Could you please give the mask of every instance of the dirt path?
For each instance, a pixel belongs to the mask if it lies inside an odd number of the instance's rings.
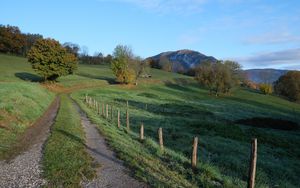
[[[83,187],[101,187],[109,188],[107,187],[118,188],[139,188],[148,187],[147,185],[134,179],[134,178],[129,175],[129,171],[123,166],[123,162],[115,157],[114,152],[109,149],[106,144],[104,137],[100,135],[95,125],[91,123],[87,116],[80,108],[76,103],[75,105],[77,109],[81,115],[81,121],[83,126],[86,133],[86,143],[88,151],[95,160],[97,162],[101,165],[97,172],[97,178],[92,181],[83,183]]]
[[[0,161],[0,188],[15,187],[40,187],[47,182],[41,178],[41,163],[43,146],[49,134],[51,125],[54,123],[57,112],[59,108],[60,101],[59,97],[57,97],[52,103],[44,114],[29,128],[26,131],[18,142],[20,144],[15,147],[16,152],[11,155],[13,159],[9,161]]]

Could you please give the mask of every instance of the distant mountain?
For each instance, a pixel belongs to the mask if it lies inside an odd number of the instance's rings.
[[[218,61],[217,59],[212,56],[207,56],[199,52],[191,50],[180,50],[176,51],[172,51],[164,52],[154,56],[146,58],[152,61],[156,65],[153,67],[160,68],[161,68],[166,64],[170,63],[171,65],[170,69],[174,72],[186,73],[193,68],[205,61],[214,62]],[[289,71],[287,70],[271,69],[249,69],[244,71],[248,79],[253,82],[258,83],[262,83],[266,82],[268,83],[272,83],[278,79],[281,76],[287,72]]]
[[[211,56],[207,56],[199,52],[190,50],[179,50],[177,51],[172,51],[164,52],[154,56],[147,58],[157,62],[161,65],[167,62],[173,63],[172,64],[172,71],[176,72],[180,71],[182,72],[186,72],[190,69],[195,67],[205,61],[215,62],[218,60],[217,59]]]
[[[245,72],[248,79],[253,82],[258,83],[272,83],[276,81],[281,76],[288,72],[289,70],[270,69],[249,69],[244,71]]]

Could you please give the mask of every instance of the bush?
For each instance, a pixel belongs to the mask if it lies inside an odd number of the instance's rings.
[[[263,94],[267,95],[268,94],[272,94],[273,93],[273,89],[271,84],[261,84],[259,85],[259,89]]]

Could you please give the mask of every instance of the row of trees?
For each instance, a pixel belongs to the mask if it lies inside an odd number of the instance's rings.
[[[18,27],[14,26],[8,26],[0,25],[0,52],[5,53],[14,54],[16,55],[25,56],[36,41],[43,38],[43,36],[38,34],[29,34],[31,33],[25,34],[21,33],[20,29]]]
[[[26,56],[31,48],[38,39],[43,39],[43,36],[39,34],[22,33],[20,29],[16,26],[4,25],[0,25],[0,52],[3,53],[12,54],[22,56]],[[99,52],[93,55],[89,55],[86,48],[84,47],[81,49],[79,45],[71,42],[67,42],[62,45],[65,49],[66,47],[67,52],[72,54],[79,59],[80,63],[91,64],[102,64],[106,63],[110,64],[112,61],[112,57],[109,53],[107,56],[103,56],[103,54]]]

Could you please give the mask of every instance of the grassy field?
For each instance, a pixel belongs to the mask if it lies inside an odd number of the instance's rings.
[[[88,154],[85,149],[84,142],[85,134],[82,127],[79,114],[74,107],[72,100],[65,95],[61,95],[61,107],[59,110],[56,121],[51,131],[51,135],[48,140],[45,147],[44,155],[42,164],[43,164],[44,175],[48,181],[48,186],[53,187],[79,187],[79,183],[85,178],[89,179],[95,176],[95,171],[92,165],[92,158]]]
[[[36,119],[40,117],[50,104],[54,98],[54,94],[42,87],[38,83],[34,83],[22,80],[19,77],[18,71],[23,72],[23,75],[31,75],[32,71],[24,59],[18,57],[3,55],[0,54],[0,68],[1,72],[0,77],[0,143],[0,160],[9,158],[15,151],[15,145],[17,144],[18,140],[22,134]]]
[[[153,84],[152,81],[142,83],[137,87],[128,87],[113,85],[99,89],[86,90],[78,92],[73,95],[77,100],[82,100],[86,94],[100,101],[104,101],[122,109],[122,116],[125,117],[125,101],[129,100],[132,131],[138,133],[140,124],[143,122],[145,126],[145,135],[156,141],[158,128],[162,127],[164,131],[165,143],[166,147],[171,149],[179,155],[189,158],[191,151],[191,144],[193,136],[199,136],[200,142],[199,160],[227,177],[238,186],[242,186],[247,181],[250,147],[250,140],[254,137],[258,138],[258,160],[257,187],[270,187],[274,186],[285,187],[299,187],[298,174],[300,173],[299,148],[300,140],[299,127],[289,131],[270,128],[260,128],[238,124],[236,121],[260,117],[264,118],[274,119],[289,120],[300,123],[300,106],[275,96],[265,96],[254,91],[238,88],[229,96],[217,97],[209,96],[207,90],[199,88],[190,78],[181,76],[172,80]],[[116,136],[112,135],[111,141],[119,152],[124,149],[122,144],[119,148],[113,140]],[[118,134],[104,128],[99,127],[105,133]],[[202,181],[195,179],[195,185],[201,185]],[[183,170],[187,167],[183,164],[177,163]],[[131,155],[127,153],[120,155],[125,158]],[[136,164],[132,160],[128,160],[129,165]],[[164,182],[158,178],[156,183]],[[143,177],[148,178],[149,173]],[[160,73],[165,75],[168,73]],[[159,159],[162,161],[167,159]]]
[[[134,169],[135,176],[157,187],[175,185],[184,187],[195,186],[211,187],[219,185],[226,187],[245,187],[248,174],[248,169],[250,149],[250,141],[252,137],[258,138],[257,187],[299,187],[298,174],[300,174],[300,133],[299,129],[300,115],[300,105],[274,96],[266,96],[255,91],[239,88],[234,89],[231,95],[216,97],[208,95],[208,90],[199,87],[191,77],[156,70],[152,69],[152,79],[140,79],[138,86],[121,86],[114,83],[114,78],[108,66],[104,65],[79,65],[76,74],[60,78],[56,85],[63,89],[72,88],[72,97],[77,100],[93,121],[98,124],[99,129],[106,137],[111,146],[125,162],[129,166]],[[23,81],[27,80],[36,81],[40,78],[30,70],[30,66],[25,59],[1,55],[0,59],[1,71],[5,69],[5,76],[0,76],[0,82],[8,85],[12,80],[14,84],[30,84],[44,91],[46,95],[53,96],[50,92],[45,91],[39,84]],[[125,104],[128,99],[131,122],[131,134],[127,134],[122,130],[116,129],[116,122],[105,121],[85,106],[82,102],[86,94],[102,102],[113,104],[116,108],[120,108],[122,113],[122,125],[125,125]],[[191,171],[189,165],[192,139],[195,135],[199,137],[199,164],[195,172]],[[157,144],[157,130],[159,126],[163,128],[165,145],[167,149],[165,153],[159,152]],[[138,139],[138,133],[141,122],[144,122],[146,139],[143,144]],[[282,121],[298,122],[298,125],[288,130],[282,130],[289,126],[284,123],[278,126],[273,126],[274,122]],[[63,111],[72,111],[67,98],[63,104],[68,107]],[[53,146],[53,152],[59,152],[61,148]],[[17,72],[23,72],[25,79],[18,76]],[[48,163],[56,166],[54,158]],[[253,122],[247,126],[240,122]],[[258,124],[254,123],[256,119],[262,120]],[[1,59],[13,58],[8,62]],[[270,128],[260,128],[256,126],[266,126]],[[52,137],[58,145],[59,140]],[[49,179],[56,176],[46,175]],[[59,127],[64,123],[57,123]],[[0,104],[7,105],[5,101]],[[72,178],[65,175],[66,179]],[[77,121],[75,117],[73,125]],[[12,89],[8,90],[13,93]]]

